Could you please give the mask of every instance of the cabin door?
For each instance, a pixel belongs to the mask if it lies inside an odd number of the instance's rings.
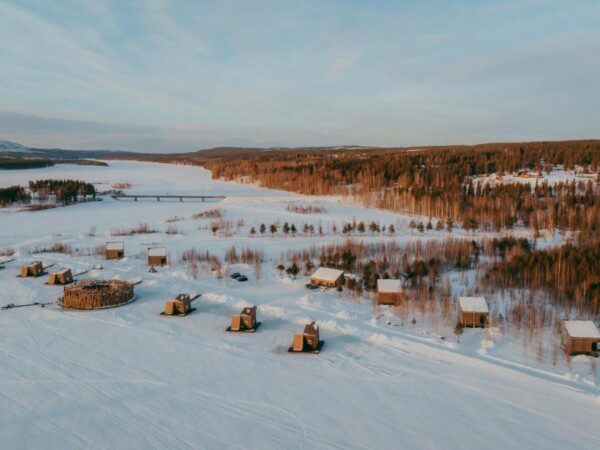
[[[480,321],[480,325],[483,325],[481,326],[485,325],[485,316],[481,315],[479,317]]]

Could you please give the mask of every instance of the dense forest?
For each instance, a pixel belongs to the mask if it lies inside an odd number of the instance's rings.
[[[12,186],[4,188],[0,188],[0,206],[5,206],[10,205],[14,203],[28,201],[30,197],[26,189],[21,186]]]
[[[487,271],[484,282],[491,281],[492,286],[507,288],[514,287],[525,287],[536,290],[541,290],[550,294],[551,298],[562,305],[588,311],[596,317],[600,314],[600,236],[597,232],[592,234],[583,233],[578,236],[577,242],[569,243],[559,247],[541,250],[533,250],[528,246],[515,246],[509,257],[505,257],[491,266]]]
[[[79,195],[82,195],[95,197],[96,193],[94,186],[92,184],[76,180],[64,180],[44,179],[44,180],[29,181],[29,188],[32,192],[44,195],[52,194],[56,196],[56,201],[62,203],[67,203],[76,201]]]
[[[447,220],[486,230],[512,229],[517,224],[534,229],[598,230],[600,214],[598,199],[598,178],[589,178],[588,182],[547,184],[542,178],[532,190],[527,183],[484,183],[476,177],[484,175],[511,173],[526,169],[545,170],[558,166],[596,173],[600,165],[600,141],[563,142],[511,144],[488,144],[469,147],[439,147],[420,149],[396,149],[300,152],[265,152],[238,158],[214,158],[202,162],[212,173],[214,178],[235,179],[247,179],[267,187],[315,195],[352,195],[370,206]]]
[[[56,163],[52,160],[46,159],[24,159],[4,158],[0,157],[0,169],[11,170],[39,168],[52,166]]]

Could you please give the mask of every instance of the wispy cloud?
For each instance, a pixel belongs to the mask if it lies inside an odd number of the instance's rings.
[[[222,145],[331,145],[349,143],[372,145],[413,145],[515,139],[549,139],[597,136],[600,96],[600,80],[594,75],[600,67],[600,5],[590,0],[575,3],[535,0],[504,2],[483,0],[457,3],[419,2],[274,1],[128,2],[97,1],[87,5],[73,0],[45,4],[28,0],[0,2],[0,111],[0,136],[28,144],[70,147],[176,150]]]

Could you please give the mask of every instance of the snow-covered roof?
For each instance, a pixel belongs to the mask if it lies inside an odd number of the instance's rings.
[[[123,250],[124,248],[124,243],[122,242],[107,242],[106,245],[106,250]]]
[[[165,256],[167,255],[167,251],[165,247],[154,247],[148,249],[148,255],[151,256]]]
[[[401,282],[400,280],[392,279],[377,279],[377,289],[379,293],[397,293],[402,291]]]
[[[320,267],[312,274],[311,278],[316,278],[322,280],[331,282],[335,282],[339,277],[343,275],[343,271],[331,268]]]
[[[600,339],[600,333],[594,322],[590,320],[567,320],[562,322],[563,323],[567,332],[570,337],[575,338],[595,338]]]
[[[64,274],[70,271],[70,269],[66,267],[61,268],[57,273],[60,274]]]
[[[489,309],[486,301],[484,297],[459,297],[458,300],[460,309],[464,312],[477,313],[488,313]]]

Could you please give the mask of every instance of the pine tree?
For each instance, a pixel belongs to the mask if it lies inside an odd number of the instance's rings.
[[[360,222],[359,222],[357,227],[358,231],[361,235],[364,234],[365,230],[365,225],[362,221]]]
[[[294,261],[291,266],[286,269],[286,272],[291,275],[293,275],[294,280],[299,272],[299,268],[296,263],[295,261]]]
[[[378,232],[378,228],[379,228],[376,222],[374,221],[372,221],[369,226],[369,230],[373,235],[377,230]]]

